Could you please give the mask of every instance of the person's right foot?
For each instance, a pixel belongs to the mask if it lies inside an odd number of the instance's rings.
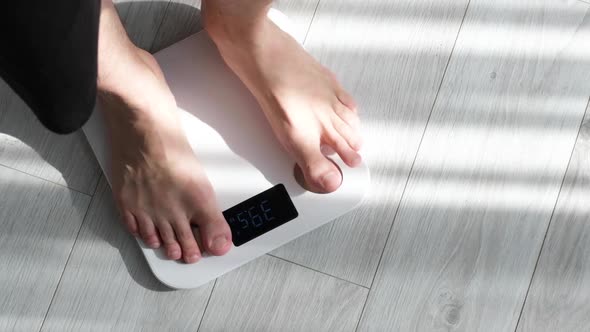
[[[342,178],[338,168],[322,152],[321,147],[325,145],[331,147],[349,167],[357,167],[362,161],[359,151],[362,143],[359,131],[360,122],[353,98],[347,93],[328,69],[324,67],[302,48],[300,44],[266,17],[268,0],[235,1],[203,1],[206,5],[204,10],[205,26],[227,64],[249,89],[258,101],[276,136],[284,148],[297,162],[305,178],[305,187],[316,192],[333,192],[340,186]]]
[[[217,204],[214,191],[183,133],[177,114],[175,101],[154,58],[148,53],[133,46],[127,37],[111,1],[102,0],[99,51],[99,75],[98,79],[99,101],[106,120],[111,146],[111,180],[116,201],[126,226],[131,233],[142,238],[147,245],[153,248],[163,246],[167,257],[171,259],[182,259],[189,264],[200,260],[202,249],[214,255],[224,255],[231,247],[231,232]],[[199,249],[190,225],[198,225],[203,247]]]

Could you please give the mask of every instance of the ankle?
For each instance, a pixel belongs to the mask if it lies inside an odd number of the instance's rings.
[[[176,103],[174,97],[166,85],[158,80],[149,69],[144,67],[125,71],[123,75],[111,75],[108,80],[103,80],[98,86],[97,94],[99,101],[103,106],[101,109],[108,121],[114,122],[127,123],[139,121],[154,121],[167,119],[166,113],[176,109]]]
[[[248,4],[242,4],[246,1],[236,0],[202,0],[203,26],[215,43],[231,42],[234,43],[246,40],[253,40],[259,35],[267,21],[267,14],[270,9],[271,1],[263,0],[248,0]]]

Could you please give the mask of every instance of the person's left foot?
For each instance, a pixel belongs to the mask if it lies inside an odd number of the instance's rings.
[[[231,232],[217,204],[214,191],[184,134],[178,115],[176,103],[157,63],[152,55],[135,47],[127,37],[110,0],[102,0],[101,23],[99,42],[99,55],[98,94],[111,145],[111,183],[117,205],[129,232],[141,238],[146,245],[152,248],[163,247],[168,259],[182,259],[189,264],[200,260],[202,249],[214,255],[223,255],[231,249]],[[197,244],[190,224],[199,226],[201,246]]]

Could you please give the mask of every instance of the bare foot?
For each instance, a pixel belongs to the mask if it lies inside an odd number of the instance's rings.
[[[153,248],[164,246],[166,256],[171,259],[183,258],[186,263],[193,263],[200,259],[202,249],[214,255],[224,255],[231,248],[231,233],[228,225],[218,207],[212,187],[184,135],[177,115],[175,101],[154,58],[148,53],[133,46],[127,37],[111,2],[102,0],[99,48],[99,102],[104,113],[112,146],[112,185],[117,204],[127,228],[131,233],[142,238],[147,245]],[[198,225],[204,248],[198,248],[190,224]]]
[[[297,162],[304,174],[307,185],[316,192],[332,192],[340,186],[342,179],[337,167],[321,153],[320,147],[325,144],[335,150],[346,164],[352,167],[361,164],[361,157],[358,152],[361,147],[361,138],[358,131],[359,121],[354,100],[342,87],[331,72],[320,64],[312,57],[290,36],[281,30],[264,15],[249,15],[235,9],[239,1],[233,1],[234,7],[209,1],[205,9],[205,26],[227,64],[241,79],[257,99],[281,144]],[[255,11],[255,5],[251,5],[251,10]]]

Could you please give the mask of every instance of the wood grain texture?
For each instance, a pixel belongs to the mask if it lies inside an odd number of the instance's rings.
[[[202,29],[200,12],[201,4],[201,0],[171,0],[168,6],[160,27],[150,50],[152,52],[156,52],[181,40],[201,30]],[[273,2],[273,7],[281,11],[288,16],[295,26],[295,37],[302,43],[310,26],[314,12],[319,0],[282,0]]]
[[[273,252],[273,254],[298,263],[365,286],[370,286],[382,252],[413,161],[455,40],[468,1],[450,0],[415,0],[386,1],[382,0],[360,1],[322,0],[307,38],[306,48],[339,77],[342,83],[358,101],[365,142],[363,156],[371,169],[372,189],[359,209]]]
[[[200,11],[201,5],[201,0],[171,0],[167,8],[160,27],[152,44],[150,51],[154,53],[175,43],[201,30],[202,30],[201,21],[201,15]]]
[[[0,331],[32,331],[39,330],[67,260],[90,200],[88,196],[5,167],[0,167]]]
[[[152,1],[134,0],[124,0],[120,1],[116,1],[116,6],[117,10],[129,37],[136,46],[145,50],[149,51],[157,34],[169,3],[169,0],[156,0]]]
[[[590,331],[590,223],[590,205],[587,200],[590,195],[590,110],[587,110],[585,120],[580,132],[568,170],[534,276],[519,324],[518,331],[558,331],[562,332],[573,331]]]
[[[590,31],[590,18],[587,5],[577,1],[494,1],[472,0],[431,118],[372,288],[359,330],[367,331],[514,331],[586,106],[590,89],[590,65],[587,39]]]
[[[120,18],[123,22],[127,14],[128,10],[130,7],[129,2],[131,2],[134,0],[112,0],[115,5],[115,7]]]
[[[100,170],[92,152],[82,134],[78,132],[68,135],[58,135],[49,131],[37,120],[32,112],[28,107],[10,88],[4,81],[0,79],[0,164],[68,187],[87,194],[92,194],[96,186],[100,174]]]
[[[348,283],[267,255],[266,255],[218,279],[199,331],[354,331],[369,289]]]
[[[102,178],[67,266],[42,329],[48,331],[195,331],[200,321],[212,288],[212,283],[190,291],[173,291],[160,284],[152,274],[136,242],[124,229],[119,221],[112,199],[112,194],[106,181]]]
[[[275,0],[273,3],[273,8],[276,8],[289,17],[290,21],[293,23],[295,29],[294,36],[300,43],[303,43],[310,28],[315,11],[321,0]]]

